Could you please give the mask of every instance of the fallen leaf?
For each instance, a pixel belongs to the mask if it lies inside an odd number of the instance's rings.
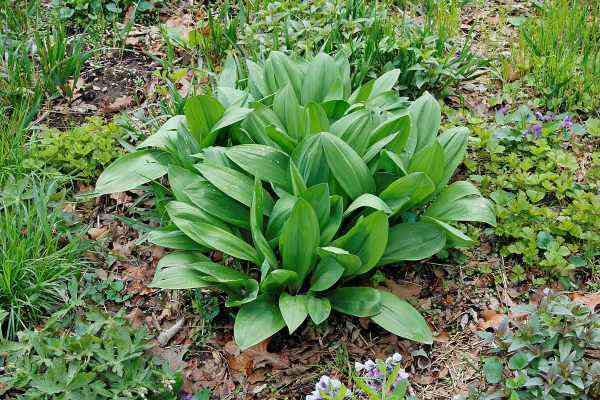
[[[385,280],[385,284],[390,291],[401,299],[405,299],[414,298],[418,297],[421,292],[422,288],[418,285],[411,283],[403,284],[399,284],[394,281],[390,279]]]
[[[437,342],[444,343],[446,343],[450,341],[450,338],[447,332],[445,331],[441,331],[438,335],[433,337],[433,340]]]
[[[573,292],[572,297],[573,300],[583,304],[590,308],[593,311],[595,311],[597,306],[600,304],[600,293],[592,294],[582,294],[574,293]]]
[[[109,227],[107,226],[102,226],[104,227],[94,228],[90,228],[87,233],[89,237],[93,240],[97,240],[105,236],[109,231]]]
[[[501,323],[507,316],[504,314],[498,313],[493,310],[483,310],[482,315],[484,320],[479,322],[479,329],[484,330],[491,328],[497,330]]]
[[[115,99],[112,103],[110,103],[103,107],[102,111],[105,112],[116,112],[131,106],[133,103],[133,99],[132,97],[128,95],[124,95]]]

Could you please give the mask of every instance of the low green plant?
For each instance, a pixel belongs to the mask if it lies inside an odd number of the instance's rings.
[[[0,378],[0,394],[14,395],[20,398],[51,399],[117,399],[134,398],[175,400],[179,398],[177,392],[181,382],[165,361],[160,362],[144,352],[153,346],[145,329],[134,329],[124,320],[122,311],[112,316],[96,311],[87,311],[83,317],[79,317],[71,324],[71,318],[66,318],[63,312],[58,313],[40,329],[19,332],[18,342],[1,342],[0,348],[5,356],[3,374]]]
[[[485,358],[483,368],[486,380],[491,386],[484,398],[531,399],[549,398],[556,399],[596,399],[600,394],[600,363],[588,355],[587,350],[600,350],[600,316],[584,304],[572,301],[564,295],[548,295],[542,298],[539,306],[521,306],[514,310],[527,316],[524,322],[506,319],[495,333],[486,332],[480,335],[494,348],[494,356]]]
[[[320,54],[308,61],[296,61],[279,52],[272,52],[263,66],[247,60],[248,78],[238,81],[238,70],[232,58],[217,80],[213,95],[194,96],[185,101],[184,114],[170,118],[157,132],[138,145],[137,151],[115,161],[98,177],[96,194],[130,190],[167,174],[174,199],[165,207],[172,225],[151,235],[150,241],[161,246],[184,250],[161,258],[152,286],[164,288],[215,288],[228,294],[227,307],[241,307],[236,318],[234,331],[236,343],[245,349],[273,335],[287,325],[291,333],[309,316],[317,325],[327,319],[332,309],[351,315],[367,317],[397,335],[430,344],[432,337],[426,322],[412,306],[391,294],[355,284],[377,266],[430,257],[446,247],[466,247],[475,241],[450,224],[456,221],[475,221],[496,224],[491,205],[470,182],[462,181],[447,185],[466,152],[468,129],[456,128],[438,135],[441,116],[439,104],[427,93],[409,105],[392,90],[400,71],[393,70],[351,92],[350,66],[346,59]],[[225,265],[214,263],[200,253],[211,248],[232,257],[234,261]]]
[[[31,170],[51,170],[82,179],[96,178],[102,170],[113,161],[125,153],[119,142],[124,134],[124,130],[114,122],[106,122],[100,117],[90,117],[81,125],[62,131],[56,128],[43,130],[30,147],[28,157],[24,163],[25,167]]]
[[[98,20],[115,21],[121,19],[129,7],[135,7],[136,12],[150,12],[156,9],[162,0],[52,0],[52,6],[57,12],[59,19],[68,23],[72,23],[81,26],[85,26]]]
[[[520,27],[521,41],[513,50],[513,59],[524,65],[530,72],[531,84],[546,100],[547,107],[551,109],[579,109],[593,112],[598,110],[600,94],[600,49],[597,44],[600,40],[600,3],[581,0],[551,0],[544,3],[537,8],[538,15],[529,16]]]
[[[71,233],[62,215],[60,207],[62,194],[56,192],[57,186],[56,182],[39,182],[25,178],[8,180],[0,193],[0,282],[0,310],[6,313],[1,330],[7,337],[14,338],[18,330],[33,326],[58,308],[63,302],[65,284],[70,278],[78,275],[83,267],[82,254],[86,248],[85,244]]]
[[[593,172],[598,164],[593,160],[587,171],[582,171],[577,155],[585,153],[594,140],[583,125],[574,123],[569,115],[544,115],[532,112],[524,106],[513,113],[498,113],[496,127],[473,130],[480,140],[474,144],[476,150],[466,165],[473,174],[471,178],[480,181],[483,192],[495,201],[499,222],[494,232],[500,239],[500,254],[504,256],[518,255],[525,264],[567,278],[577,268],[593,268],[597,261],[600,244],[600,197],[598,193],[598,180],[593,178]]]

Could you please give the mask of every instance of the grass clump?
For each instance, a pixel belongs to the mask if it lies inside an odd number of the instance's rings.
[[[583,111],[597,111],[600,104],[600,37],[600,3],[595,1],[571,0],[549,0],[539,7],[539,16],[528,18],[520,29],[520,44],[513,52],[513,58],[530,72],[529,77],[533,86],[545,97],[547,107],[551,109],[579,109]]]
[[[61,195],[56,192],[57,182],[37,182],[23,178],[19,180],[9,180],[1,193],[0,202],[0,277],[0,313],[5,315],[1,331],[9,338],[15,337],[17,330],[37,324],[63,303],[65,283],[71,278],[78,275],[84,265],[81,256],[86,246],[83,242],[69,232],[60,209]]]

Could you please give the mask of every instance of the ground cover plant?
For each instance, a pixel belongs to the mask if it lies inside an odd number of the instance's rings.
[[[588,307],[565,296],[553,294],[546,288],[546,293],[538,307],[519,307],[518,311],[528,316],[525,322],[506,319],[495,334],[487,332],[480,334],[487,340],[491,341],[498,356],[493,356],[486,359],[484,368],[487,382],[492,385],[486,398],[533,399],[545,398],[564,399],[576,398],[581,399],[593,399],[599,395],[600,363],[587,355],[587,351],[600,348],[600,320],[598,314]],[[504,378],[505,374],[510,377]]]
[[[352,82],[355,87],[392,69],[400,69],[397,87],[402,93],[416,97],[426,89],[447,95],[446,88],[459,82],[472,79],[485,72],[485,61],[470,50],[469,43],[462,44],[451,40],[452,33],[445,13],[446,3],[440,7],[428,3],[423,12],[426,22],[419,23],[407,11],[390,9],[382,4],[351,0],[345,1],[324,0],[305,2],[292,0],[252,6],[247,10],[242,3],[236,17],[231,17],[226,10],[220,9],[215,18],[208,18],[207,27],[210,33],[205,39],[200,35],[194,35],[205,58],[213,64],[216,57],[228,49],[237,52],[241,58],[264,60],[272,50],[276,50],[311,57],[322,51],[334,54],[343,54],[348,57],[352,71]],[[454,13],[459,12],[457,3],[452,1]]]
[[[48,129],[40,131],[37,140],[32,143],[28,158],[23,162],[26,168],[32,170],[56,171],[60,173],[76,177],[81,180],[97,177],[102,169],[125,152],[119,142],[124,135],[124,130],[114,122],[105,122],[101,117],[91,117],[83,124],[63,131],[56,129]]]
[[[143,352],[152,346],[144,329],[134,329],[124,319],[122,313],[111,316],[98,311],[90,310],[82,317],[70,317],[67,309],[56,314],[40,330],[28,330],[20,332],[18,341],[2,343],[0,347],[9,358],[4,360],[5,372],[1,378],[0,394],[4,394],[11,390],[20,393],[21,398],[52,399],[90,398],[99,399],[134,398],[161,399],[177,399],[177,377],[165,362],[161,364]]]
[[[476,146],[480,149],[482,158],[475,158],[466,164],[472,171],[479,173],[474,178],[479,180],[484,191],[495,201],[499,222],[494,232],[500,238],[505,240],[499,252],[504,256],[519,255],[526,266],[534,266],[555,275],[567,277],[577,268],[594,269],[600,243],[598,216],[599,202],[597,180],[593,173],[598,163],[592,159],[584,173],[576,174],[581,160],[595,139],[593,129],[589,131],[585,124],[575,124],[571,115],[534,112],[524,106],[512,112],[501,110],[496,116],[496,128],[474,130],[481,140]],[[514,268],[514,279],[521,280],[524,272],[524,268]]]
[[[184,115],[171,118],[160,130],[140,144],[137,151],[117,160],[102,173],[95,188],[98,194],[129,190],[167,174],[175,199],[166,206],[173,227],[152,236],[153,243],[183,249],[213,249],[250,264],[237,269],[214,263],[198,253],[176,253],[163,257],[152,286],[167,288],[213,287],[228,293],[228,306],[241,306],[235,322],[235,341],[244,349],[261,342],[287,325],[291,333],[309,316],[317,325],[327,319],[331,309],[359,317],[370,317],[374,322],[401,336],[428,343],[432,337],[424,320],[408,303],[374,289],[344,284],[380,265],[427,258],[447,247],[466,247],[475,241],[451,225],[454,221],[474,221],[496,224],[492,205],[470,182],[462,181],[446,186],[465,153],[468,131],[460,127],[438,134],[441,108],[428,93],[409,105],[391,90],[400,72],[393,70],[351,92],[349,61],[321,53],[311,60],[299,63],[279,52],[273,52],[262,66],[248,60],[249,75],[245,91],[236,88],[237,69],[232,61],[219,77],[215,97],[204,95],[187,99]],[[242,144],[226,147],[214,146],[230,139]],[[422,214],[416,210],[433,199],[431,206]],[[259,282],[248,273],[260,267]],[[271,185],[272,191],[266,190],[262,181]],[[264,99],[262,103],[251,101],[255,98]]]

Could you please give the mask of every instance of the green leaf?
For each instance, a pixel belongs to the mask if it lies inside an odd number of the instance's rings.
[[[424,216],[422,220],[433,223],[440,227],[445,233],[447,237],[446,242],[446,247],[459,248],[464,248],[472,246],[474,244],[474,240],[456,228],[444,222],[434,218],[430,217]]]
[[[334,177],[346,193],[351,199],[355,199],[363,193],[373,193],[375,190],[375,183],[367,166],[357,153],[347,144],[339,138],[333,135],[326,133],[321,133],[320,136],[328,165]]]
[[[292,210],[297,200],[296,196],[286,195],[282,195],[277,201],[274,206],[267,224],[266,237],[269,240],[279,237],[285,223],[288,220]]]
[[[305,108],[307,121],[306,124],[306,134],[309,135],[329,131],[329,120],[326,112],[322,106],[317,103],[312,102],[307,104]]]
[[[202,175],[213,185],[225,194],[230,197],[251,208],[254,185],[253,179],[244,174],[233,169],[221,166],[216,166],[206,163],[194,165]],[[264,205],[264,214],[269,215],[272,208],[273,202],[272,198],[265,192]]]
[[[227,266],[215,263],[211,261],[201,261],[190,265],[198,271],[207,276],[207,280],[211,279],[215,282],[222,283],[229,283],[242,281],[252,279],[246,274]]]
[[[299,145],[293,153],[293,159],[305,181],[308,187],[310,187],[322,183],[327,183],[329,178],[329,169],[321,141],[321,134],[306,137]]]
[[[478,191],[471,183],[462,181],[463,182],[456,182],[442,190],[439,195],[429,208],[425,211],[424,216],[433,217],[442,221],[465,221],[484,222],[494,226],[496,225],[496,219],[493,204],[488,200],[480,196]]]
[[[169,182],[176,198],[181,201],[190,202],[199,208],[223,221],[238,227],[246,229],[250,228],[249,221],[250,215],[247,207],[222,192],[200,175],[178,166],[169,165]]]
[[[182,126],[187,128],[187,121],[185,115],[175,115],[167,120],[156,132],[137,145],[138,149],[149,147],[155,147],[163,150],[167,149],[171,141],[176,140],[178,131]]]
[[[300,197],[308,202],[316,213],[320,228],[324,228],[329,220],[330,216],[331,203],[330,199],[329,186],[326,184],[318,184],[307,189],[300,194]]]
[[[184,251],[180,252],[173,252],[166,255],[161,258],[158,262],[156,268],[157,271],[163,268],[178,266],[186,266],[195,263],[205,261],[210,261],[208,257],[199,252],[193,251]]]
[[[209,146],[213,144],[216,133],[220,130],[230,126],[238,122],[243,120],[250,114],[254,112],[254,109],[236,106],[237,105],[233,105],[225,110],[224,114],[222,116],[214,125],[211,130],[211,139],[203,141],[203,146]]]
[[[266,275],[265,278],[261,284],[261,292],[268,293],[278,293],[290,286],[298,282],[298,275],[296,272],[284,269],[275,269]]]
[[[388,240],[388,228],[389,228],[387,216],[382,211],[377,211],[360,220],[344,235],[333,242],[334,246],[344,249],[358,256],[362,262],[362,266],[357,273],[364,273],[370,270],[377,264],[384,253]]]
[[[429,197],[435,191],[435,186],[431,179],[424,173],[420,172],[415,172],[398,179],[392,183],[380,194],[380,198],[389,206],[394,214],[410,209],[419,205]]]
[[[318,253],[322,258],[334,258],[336,262],[343,266],[344,270],[343,276],[346,277],[355,275],[359,270],[362,265],[362,260],[357,256],[343,249],[330,246],[319,248]]]
[[[486,357],[484,360],[483,370],[487,383],[494,385],[502,381],[503,377],[503,368],[501,363],[498,357]]]
[[[292,189],[289,174],[289,164],[290,160],[288,155],[270,146],[254,144],[248,144],[231,147],[226,150],[226,155],[230,159],[244,170],[254,176],[262,180],[268,181],[281,187],[288,192],[292,192]]]
[[[290,173],[290,178],[292,189],[293,195],[297,197],[307,190],[306,183],[305,185],[304,179],[292,160],[289,165]]]
[[[265,82],[263,68],[254,62],[249,59],[246,59],[246,63],[248,72],[248,86],[250,91],[256,98],[260,99],[270,94],[269,90]]]
[[[393,87],[396,83],[400,75],[400,69],[393,69],[380,76],[375,80],[368,98],[373,98],[393,89]]]
[[[327,222],[321,230],[321,243],[324,244],[329,243],[337,233],[341,225],[343,217],[343,207],[344,209],[343,199],[341,196],[333,195],[330,198],[330,213],[329,218]]]
[[[308,313],[311,318],[316,325],[318,325],[325,321],[329,317],[331,310],[331,304],[327,298],[321,298],[315,297],[311,295],[307,295],[306,301],[306,305]]]
[[[275,95],[273,105],[273,109],[286,128],[287,135],[295,140],[300,140],[306,135],[307,127],[306,125],[307,121],[305,108],[300,105],[292,87],[288,84]]]
[[[212,128],[223,115],[225,111],[222,105],[214,98],[208,95],[201,95],[197,96],[192,96],[187,98],[184,107],[184,112],[188,125],[190,134],[196,139],[198,143],[203,143],[208,137],[212,129]]]
[[[441,182],[444,176],[445,161],[442,147],[437,141],[419,150],[412,158],[407,173],[420,172],[426,173],[431,180],[437,187]]]
[[[392,209],[379,197],[369,193],[366,193],[361,195],[351,203],[344,213],[345,217],[349,215],[354,211],[362,207],[366,207],[385,212],[387,214],[392,214]]]
[[[234,324],[234,335],[235,341],[242,351],[272,336],[284,327],[285,323],[277,305],[272,302],[269,298],[263,297],[259,297],[253,302],[243,305],[238,312]]]
[[[390,229],[389,234],[388,245],[379,263],[381,265],[391,264],[406,260],[413,261],[421,260],[430,257],[443,249],[446,242],[446,236],[442,230],[435,225],[427,222],[417,222],[415,223],[403,223],[395,225]]]
[[[443,149],[445,162],[444,173],[439,185],[438,186],[439,189],[443,188],[450,180],[456,169],[462,162],[466,154],[469,134],[469,129],[465,127],[454,127],[444,132],[437,138]]]
[[[226,87],[235,88],[236,86],[238,76],[237,71],[237,64],[235,59],[230,53],[225,60],[222,71],[218,76],[217,82],[217,86],[222,87]]]
[[[408,160],[412,155],[424,148],[434,143],[438,132],[441,120],[441,109],[439,103],[427,91],[424,94],[413,102],[409,108],[409,112],[411,120],[411,129],[409,137],[403,152]]]
[[[157,150],[148,150],[139,150],[128,154],[116,160],[103,171],[96,183],[95,194],[99,195],[125,191],[135,189],[144,184],[160,177],[166,174],[168,169],[167,167],[170,158],[167,153]]]
[[[330,92],[330,88],[338,73],[338,68],[333,58],[325,53],[319,53],[308,65],[302,84],[301,95],[301,100],[302,104],[307,104],[311,102],[320,103],[326,100],[327,96]]]
[[[204,250],[204,247],[192,240],[177,228],[170,228],[168,229],[159,229],[149,232],[147,239],[150,243],[166,248],[182,250]]]
[[[319,243],[319,225],[317,217],[313,209],[307,201],[298,198],[288,219],[285,223],[279,241],[279,247],[284,268],[297,272],[299,279],[299,285],[303,282],[315,262],[316,249]]]
[[[312,274],[310,291],[317,292],[326,290],[332,287],[342,276],[345,268],[332,257],[325,257],[320,260]]]
[[[381,312],[371,317],[371,320],[390,332],[398,336],[419,342],[420,343],[431,344],[433,340],[432,334],[427,323],[417,310],[407,302],[400,299],[391,293],[380,291],[381,301]]]
[[[264,80],[269,90],[268,94],[276,93],[277,92],[289,84],[294,90],[296,97],[300,98],[302,79],[302,75],[300,70],[296,63],[287,55],[279,51],[272,51],[264,64]]]
[[[381,297],[380,292],[373,288],[361,287],[342,287],[334,290],[327,295],[333,309],[346,314],[361,317],[369,317],[381,313]]]
[[[277,259],[271,247],[263,234],[263,210],[264,192],[260,180],[256,179],[254,189],[250,218],[250,225],[253,242],[264,260],[266,258],[271,268],[275,268],[278,264]]]
[[[520,351],[515,354],[509,359],[508,363],[508,367],[512,370],[521,370],[525,368],[534,357],[532,353],[524,351]]]
[[[376,125],[379,121],[375,118],[374,114],[367,110],[362,109],[346,115],[332,124],[329,131],[340,138],[349,145],[361,156],[365,154],[371,141],[371,136]]]
[[[181,289],[204,288],[214,286],[213,283],[202,278],[206,277],[190,265],[181,265],[179,266],[168,267],[157,270],[151,283],[148,284],[149,287],[165,289]]]
[[[306,297],[302,295],[293,296],[283,291],[279,298],[279,308],[285,322],[291,335],[302,323],[308,315],[308,311],[306,305]]]

